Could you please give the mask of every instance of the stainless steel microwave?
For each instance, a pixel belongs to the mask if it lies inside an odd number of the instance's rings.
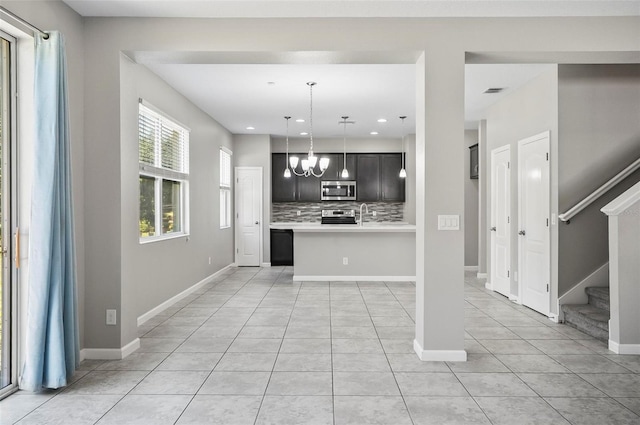
[[[333,201],[356,200],[356,181],[321,181],[321,200],[326,201]]]

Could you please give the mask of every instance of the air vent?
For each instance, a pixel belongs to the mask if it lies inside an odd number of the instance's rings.
[[[502,92],[505,88],[502,88],[499,87],[495,88],[489,88],[484,91],[483,94],[494,94]]]

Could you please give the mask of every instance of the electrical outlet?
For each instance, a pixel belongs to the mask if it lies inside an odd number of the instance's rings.
[[[343,265],[348,265],[348,257],[343,257]]]
[[[106,325],[116,325],[117,323],[116,314],[116,310],[114,309],[107,309],[106,312]]]
[[[372,211],[372,216],[375,217],[377,216],[377,212],[375,211],[376,210]]]
[[[301,211],[299,210],[297,210],[297,216],[301,216]]]
[[[211,257],[209,257],[208,260],[208,264],[211,265],[212,259],[211,261]]]

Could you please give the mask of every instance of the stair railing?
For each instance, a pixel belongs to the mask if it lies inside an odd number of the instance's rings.
[[[571,208],[557,217],[564,222],[569,223],[571,218],[575,216],[620,182],[640,168],[640,157],[619,173]]]

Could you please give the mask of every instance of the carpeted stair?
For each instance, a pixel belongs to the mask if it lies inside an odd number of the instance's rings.
[[[577,305],[571,304],[566,304],[561,306],[564,316],[565,323],[593,337],[602,341],[607,342],[609,338],[609,328],[608,323],[610,316],[609,287],[589,287],[585,289],[588,298],[588,304]]]

